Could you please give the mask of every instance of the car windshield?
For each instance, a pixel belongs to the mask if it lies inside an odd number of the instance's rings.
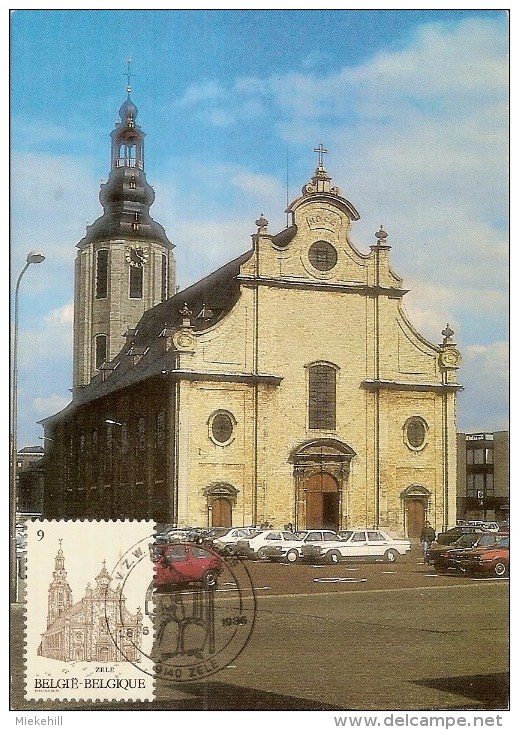
[[[211,537],[220,537],[228,533],[229,532],[229,528],[211,528],[213,529],[209,530],[208,536]]]
[[[487,547],[492,545],[496,542],[496,538],[494,534],[485,534],[480,536],[477,542],[477,546],[480,547]]]
[[[346,540],[348,540],[351,536],[353,533],[353,531],[351,530],[344,530],[346,531],[341,531],[338,533],[341,539]]]
[[[479,534],[471,533],[465,533],[455,541],[454,546],[459,547],[470,547],[476,543],[479,536]]]
[[[298,539],[297,535],[291,532],[286,531],[282,533],[284,539],[290,541],[298,541]]]

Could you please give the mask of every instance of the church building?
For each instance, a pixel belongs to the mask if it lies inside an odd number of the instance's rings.
[[[48,590],[47,630],[42,634],[42,640],[38,650],[39,655],[63,661],[87,661],[104,662],[125,661],[140,662],[140,650],[142,639],[142,613],[139,608],[134,616],[126,609],[125,598],[119,586],[115,589],[110,588],[111,578],[104,564],[96,579],[96,588],[87,583],[84,597],[76,603],[73,602],[72,590],[67,580],[64,555],[60,541],[59,549],[55,558],[55,568],[52,581]]]
[[[390,265],[388,235],[381,225],[366,253],[355,248],[349,235],[360,214],[333,183],[323,163],[324,148],[319,144],[317,170],[289,207],[287,228],[272,234],[262,213],[243,254],[181,292],[175,293],[173,248],[162,228],[148,216],[153,194],[144,178],[143,134],[135,124],[137,109],[129,97],[121,109],[121,123],[112,134],[112,172],[100,195],[105,214],[88,229],[79,246],[75,283],[74,378],[73,402],[62,411],[44,420],[47,455],[44,517],[149,518],[162,522],[196,526],[256,525],[266,521],[278,526],[291,522],[295,528],[381,527],[399,536],[417,537],[426,518],[438,530],[456,521],[456,418],[457,370],[461,359],[448,324],[438,345],[428,342],[410,323],[401,305],[407,289]]]

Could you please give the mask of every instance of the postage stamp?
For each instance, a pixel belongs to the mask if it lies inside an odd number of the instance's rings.
[[[33,521],[28,523],[25,608],[25,697],[34,700],[148,701],[154,698],[154,673],[141,670],[144,656],[151,656],[153,645],[153,628],[151,617],[144,612],[143,601],[147,588],[153,579],[153,565],[149,558],[148,545],[154,530],[153,521]],[[130,571],[134,579],[130,582],[117,567]]]

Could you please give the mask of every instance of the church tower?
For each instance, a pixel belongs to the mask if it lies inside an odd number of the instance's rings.
[[[58,617],[64,612],[69,609],[72,604],[72,591],[66,579],[67,575],[64,565],[64,555],[61,546],[61,539],[60,546],[57,554],[55,558],[55,569],[53,573],[53,580],[50,585],[48,591],[48,607],[47,628],[51,626]]]
[[[79,242],[75,268],[73,380],[74,391],[88,384],[104,364],[112,360],[125,344],[125,337],[135,326],[145,311],[175,293],[175,263],[172,244],[167,237],[163,227],[151,218],[149,210],[155,198],[154,190],[147,182],[144,167],[144,133],[136,122],[137,108],[131,99],[131,88],[128,82],[126,99],[119,110],[120,120],[111,134],[111,170],[107,183],[101,185],[99,198],[104,210],[103,215],[87,228],[85,237]]]

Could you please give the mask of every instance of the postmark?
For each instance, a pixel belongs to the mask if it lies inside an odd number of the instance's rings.
[[[110,570],[127,551],[128,546],[137,544],[153,532],[153,521],[46,521],[28,522],[25,606],[25,698],[33,700],[148,701],[154,698],[154,676],[140,670],[143,655],[151,654],[153,646],[153,629],[144,612],[142,585],[119,580]],[[147,566],[146,586],[152,576],[152,569]]]
[[[170,683],[197,681],[220,671],[236,659],[246,646],[253,632],[256,615],[256,603],[254,587],[246,564],[232,556],[221,556],[208,545],[190,542],[166,543],[156,542],[154,534],[130,546],[113,567],[111,574],[125,592],[130,585],[132,594],[138,585],[142,592],[144,609],[143,630],[153,630],[154,640],[151,652],[134,646],[138,653],[137,667],[145,674]],[[126,626],[124,615],[112,615],[107,603],[107,625],[116,645],[125,638]]]

